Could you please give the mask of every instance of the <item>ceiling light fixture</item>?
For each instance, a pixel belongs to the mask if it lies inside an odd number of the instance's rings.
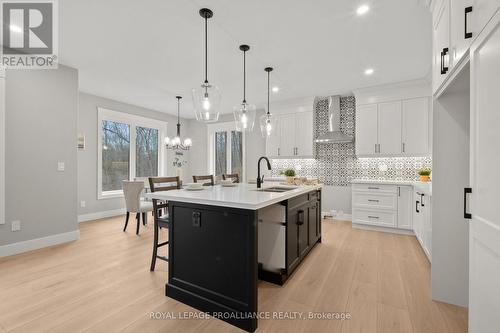
[[[370,9],[370,7],[369,6],[365,4],[366,5],[362,5],[357,8],[356,12],[358,16],[361,16],[367,13]]]
[[[276,132],[276,127],[277,119],[270,112],[270,73],[274,69],[271,67],[267,67],[264,69],[267,73],[267,110],[266,114],[260,117],[260,125],[262,136],[265,138],[270,137],[275,130]],[[274,86],[273,90],[274,92],[274,88],[278,88]]]
[[[181,129],[180,118],[180,102],[181,96],[176,96],[177,100],[178,112],[177,133],[177,134],[172,140],[168,137],[165,138],[165,144],[167,149],[178,150],[189,150],[192,145],[192,141],[190,138],[186,138],[183,140],[181,140],[180,127]]]
[[[279,92],[280,88],[279,90],[279,87],[275,86],[272,88],[272,92],[275,93]]]
[[[241,104],[234,107],[234,115],[236,126],[236,131],[247,131],[249,132],[253,130],[254,124],[255,122],[256,106],[252,104],[248,104],[246,100],[246,52],[251,48],[247,45],[240,45],[239,49],[243,52],[243,99]]]
[[[364,73],[366,75],[372,75],[374,73],[374,69],[370,68],[369,68],[365,70]]]
[[[202,8],[199,12],[200,16],[204,18],[205,22],[205,79],[199,88],[192,89],[192,95],[196,118],[198,121],[208,123],[218,121],[219,115],[219,108],[221,96],[220,90],[216,86],[209,84],[208,77],[208,46],[207,23],[209,18],[213,17],[213,12],[207,8]]]

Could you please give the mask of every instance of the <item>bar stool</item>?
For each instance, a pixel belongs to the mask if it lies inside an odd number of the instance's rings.
[[[152,199],[153,205],[154,229],[154,240],[152,258],[150,269],[151,272],[155,270],[156,259],[164,260],[168,262],[168,257],[158,255],[158,248],[169,244],[168,240],[159,244],[159,233],[162,228],[168,229],[170,225],[170,220],[168,214],[168,202],[157,199]],[[152,192],[166,191],[176,189],[180,189],[180,180],[178,176],[176,177],[150,177],[149,181],[151,193]]]

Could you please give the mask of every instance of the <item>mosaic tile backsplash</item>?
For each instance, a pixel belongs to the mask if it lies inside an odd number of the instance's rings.
[[[431,167],[433,160],[429,157],[404,157],[378,158],[356,158],[354,143],[325,143],[314,145],[316,159],[272,159],[272,176],[278,176],[280,171],[289,168],[294,168],[299,176],[312,177],[318,177],[325,185],[342,186],[349,186],[352,179],[405,180],[418,180],[417,170],[423,167]],[[341,121],[340,128],[343,133],[355,136],[355,97],[351,96],[341,97]],[[315,122],[315,137],[327,131],[328,127],[327,117],[328,111],[328,100],[324,98],[316,103],[315,108],[317,124]]]

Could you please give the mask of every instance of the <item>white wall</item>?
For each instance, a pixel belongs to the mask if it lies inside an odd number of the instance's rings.
[[[5,70],[0,67],[0,224],[5,224]]]
[[[78,232],[76,202],[77,194],[77,156],[76,151],[78,94],[78,74],[77,70],[60,65],[58,70],[8,70],[6,74],[6,129],[5,133],[6,145],[6,205],[6,224],[0,226],[0,255],[7,255],[53,243],[78,238]],[[14,219],[21,221],[21,231],[11,232],[11,223]],[[65,172],[57,171],[58,161],[65,162]]]
[[[115,198],[97,199],[97,149],[98,113],[97,108],[100,107],[129,114],[136,115],[167,122],[168,123],[167,132],[169,136],[175,135],[176,129],[177,117],[164,113],[150,110],[101,97],[80,92],[79,97],[78,128],[78,132],[86,136],[86,148],[82,151],[78,151],[78,214],[81,220],[93,219],[99,216],[104,216],[111,215],[124,210],[125,204],[123,198]],[[168,150],[166,158],[167,176],[172,176],[176,175],[176,170],[172,165],[173,152]],[[190,135],[188,121],[181,119],[181,135]],[[188,181],[188,166],[185,166],[183,174],[184,181]],[[195,147],[200,143],[198,138],[194,138],[193,143]],[[85,201],[86,207],[80,207],[80,201]],[[175,100],[172,100],[172,108],[176,107]],[[190,153],[186,153],[184,158],[189,159]]]

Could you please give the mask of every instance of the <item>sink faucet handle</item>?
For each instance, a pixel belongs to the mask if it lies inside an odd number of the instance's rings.
[[[262,175],[261,179],[261,183],[265,182],[264,181],[264,176],[266,175]]]

